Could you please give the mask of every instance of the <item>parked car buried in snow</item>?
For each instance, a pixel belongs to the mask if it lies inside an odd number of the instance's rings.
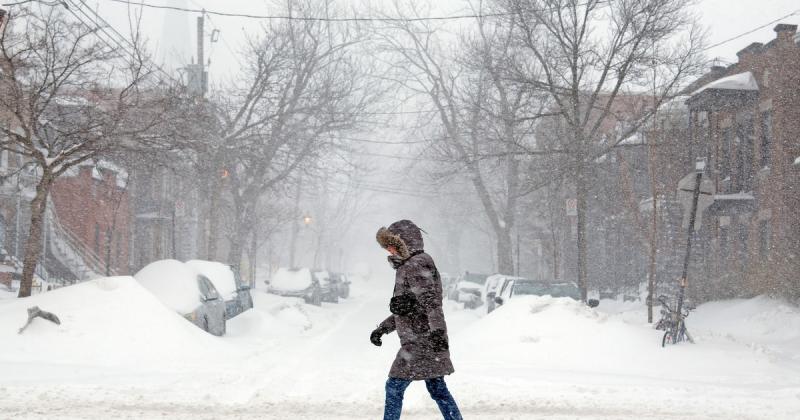
[[[447,296],[449,299],[459,301],[459,297],[462,290],[459,290],[459,286],[464,282],[477,284],[480,290],[488,278],[488,275],[484,274],[465,272],[454,281],[451,281],[451,287],[447,291]],[[479,289],[478,297],[480,301],[481,296],[482,297]]]
[[[267,292],[282,296],[303,298],[305,302],[321,307],[322,297],[322,289],[319,282],[312,274],[310,269],[306,268],[293,269],[285,268],[279,268],[267,283]]]
[[[330,277],[335,283],[337,285],[336,290],[340,298],[348,298],[350,291],[350,286],[351,282],[344,273],[330,272]]]
[[[455,285],[456,297],[456,301],[464,304],[464,308],[469,309],[473,309],[479,307],[483,304],[481,297],[482,288],[483,286],[479,284],[467,281],[460,281]]]
[[[230,319],[253,307],[253,302],[249,285],[243,282],[237,269],[232,266],[218,262],[198,260],[191,260],[186,262],[191,268],[207,277],[213,284],[225,303],[226,309],[226,319]]]
[[[226,331],[226,313],[225,304],[211,281],[204,275],[196,271],[186,264],[176,260],[160,260],[149,264],[137,272],[133,277],[144,287],[152,293],[168,307],[207,332],[219,336],[224,335]]]
[[[495,304],[499,306],[516,296],[525,295],[561,297],[567,297],[576,300],[580,300],[581,296],[580,289],[573,283],[548,283],[546,282],[521,278],[507,278],[495,298]],[[595,299],[591,299],[586,303],[591,307],[598,307],[599,301]]]
[[[314,278],[320,285],[321,297],[322,302],[338,303],[340,295],[340,277],[336,276],[332,276],[330,272],[323,270],[313,270],[312,274]]]

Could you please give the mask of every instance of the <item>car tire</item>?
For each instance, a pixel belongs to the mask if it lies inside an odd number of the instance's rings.
[[[349,297],[349,285],[344,285],[346,286],[343,286],[340,292],[340,297],[346,299]]]

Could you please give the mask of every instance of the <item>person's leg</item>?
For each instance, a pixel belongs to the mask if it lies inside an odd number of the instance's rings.
[[[399,420],[401,415],[404,392],[411,382],[410,380],[389,377],[386,383],[386,396],[385,403],[384,420]]]
[[[431,397],[435,401],[441,412],[445,420],[462,420],[462,417],[458,407],[454,399],[447,388],[446,384],[443,377],[440,377],[426,380],[426,386]]]

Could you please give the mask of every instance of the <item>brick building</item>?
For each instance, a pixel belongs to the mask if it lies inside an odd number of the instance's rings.
[[[107,265],[111,274],[127,274],[129,269],[129,254],[131,215],[127,186],[127,175],[125,171],[108,162],[101,161],[96,165],[85,165],[68,172],[56,180],[51,193],[52,201],[58,222],[77,243],[72,244],[94,271],[100,274],[105,274]]]
[[[700,280],[693,288],[698,297],[727,297],[792,289],[792,269],[796,277],[800,215],[798,203],[797,169],[793,164],[800,152],[800,51],[796,25],[779,24],[774,29],[777,36],[766,44],[754,43],[738,52],[738,62],[725,67],[715,67],[686,90],[688,121],[682,156],[674,154],[663,156],[661,163],[678,161],[684,168],[672,175],[689,172],[695,157],[707,157],[709,166],[707,173],[716,188],[714,202],[704,215],[702,229],[698,236],[698,254],[693,275]],[[668,185],[675,182],[666,173],[662,177]]]

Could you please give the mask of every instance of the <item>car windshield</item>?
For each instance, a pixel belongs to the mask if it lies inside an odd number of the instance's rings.
[[[541,295],[546,293],[546,286],[541,283],[532,281],[518,281],[520,280],[514,282],[513,291],[513,295]]]
[[[568,297],[576,299],[580,299],[580,291],[575,285],[571,284],[556,284],[549,287],[547,293],[554,297]]]

